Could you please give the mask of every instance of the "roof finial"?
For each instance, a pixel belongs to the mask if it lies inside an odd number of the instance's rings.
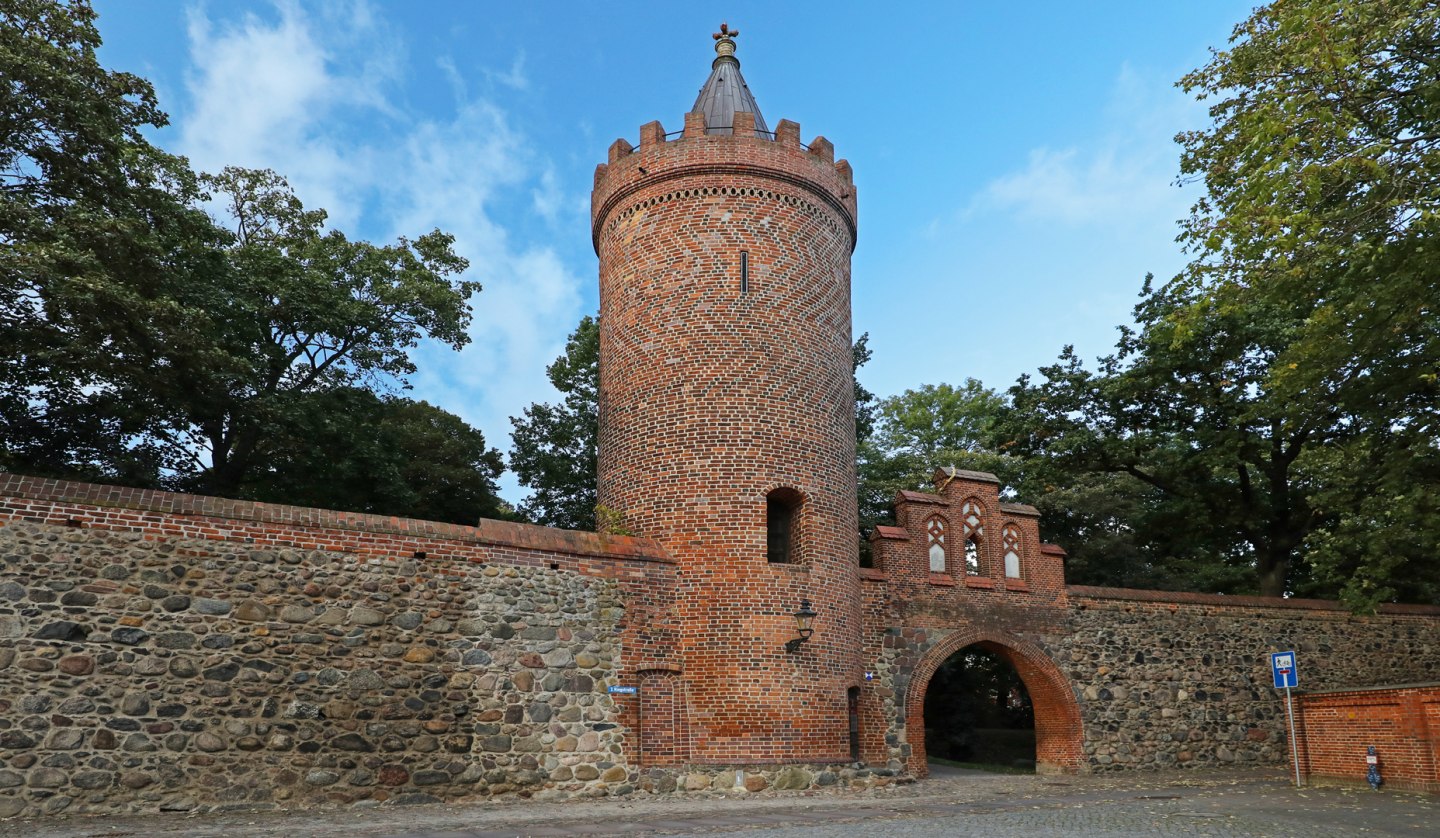
[[[738,29],[733,30],[729,28],[727,23],[722,22],[719,32],[712,34],[716,42],[715,49],[718,57],[733,57],[736,49],[734,39],[740,34]]]

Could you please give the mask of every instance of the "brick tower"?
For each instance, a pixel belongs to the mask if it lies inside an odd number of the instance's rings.
[[[645,763],[760,763],[848,761],[852,754],[847,700],[861,678],[850,305],[850,256],[856,241],[856,197],[850,167],[823,137],[802,146],[797,123],[783,120],[770,132],[739,70],[733,31],[721,26],[711,73],[681,131],[668,135],[658,121],[641,127],[639,148],[617,139],[596,173],[591,218],[600,276],[600,393],[599,498],[638,534],[656,538],[681,564],[676,620],[681,637],[669,663],[680,670],[672,732],[644,756]],[[814,605],[814,636],[795,651],[787,651],[802,600]]]

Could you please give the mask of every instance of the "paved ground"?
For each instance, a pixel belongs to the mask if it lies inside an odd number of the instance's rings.
[[[848,793],[764,794],[735,797],[675,795],[561,803],[514,802],[334,810],[127,817],[77,817],[32,821],[0,821],[0,836],[35,838],[147,838],[151,836],[334,838],[516,838],[520,836],[743,836],[747,838],[818,838],[856,834],[869,838],[934,838],[964,836],[1047,838],[1054,836],[1302,836],[1308,838],[1335,836],[1440,835],[1440,797],[1364,788],[1291,788],[1282,772],[1187,772],[1066,777],[1007,776],[939,769],[931,780],[890,789]]]

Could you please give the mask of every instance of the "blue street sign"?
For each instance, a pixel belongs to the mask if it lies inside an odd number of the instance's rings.
[[[1296,655],[1293,651],[1282,652],[1272,653],[1272,672],[1274,679],[1274,687],[1278,689],[1297,687],[1298,679]]]
[[[636,695],[639,689],[635,686],[612,685],[608,687],[608,693],[612,695]]]

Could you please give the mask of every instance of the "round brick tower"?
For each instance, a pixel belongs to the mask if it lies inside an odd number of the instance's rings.
[[[739,71],[733,32],[722,27],[710,76],[677,137],[653,122],[641,127],[639,148],[618,139],[596,173],[591,216],[600,277],[600,390],[599,503],[621,513],[633,532],[658,539],[680,563],[676,617],[681,638],[668,663],[681,667],[675,761],[716,764],[849,761],[851,754],[847,694],[861,678],[850,301],[850,256],[856,241],[856,195],[849,166],[822,137],[802,146],[797,123],[782,121],[770,133]],[[802,600],[816,613],[812,639],[787,652]]]

